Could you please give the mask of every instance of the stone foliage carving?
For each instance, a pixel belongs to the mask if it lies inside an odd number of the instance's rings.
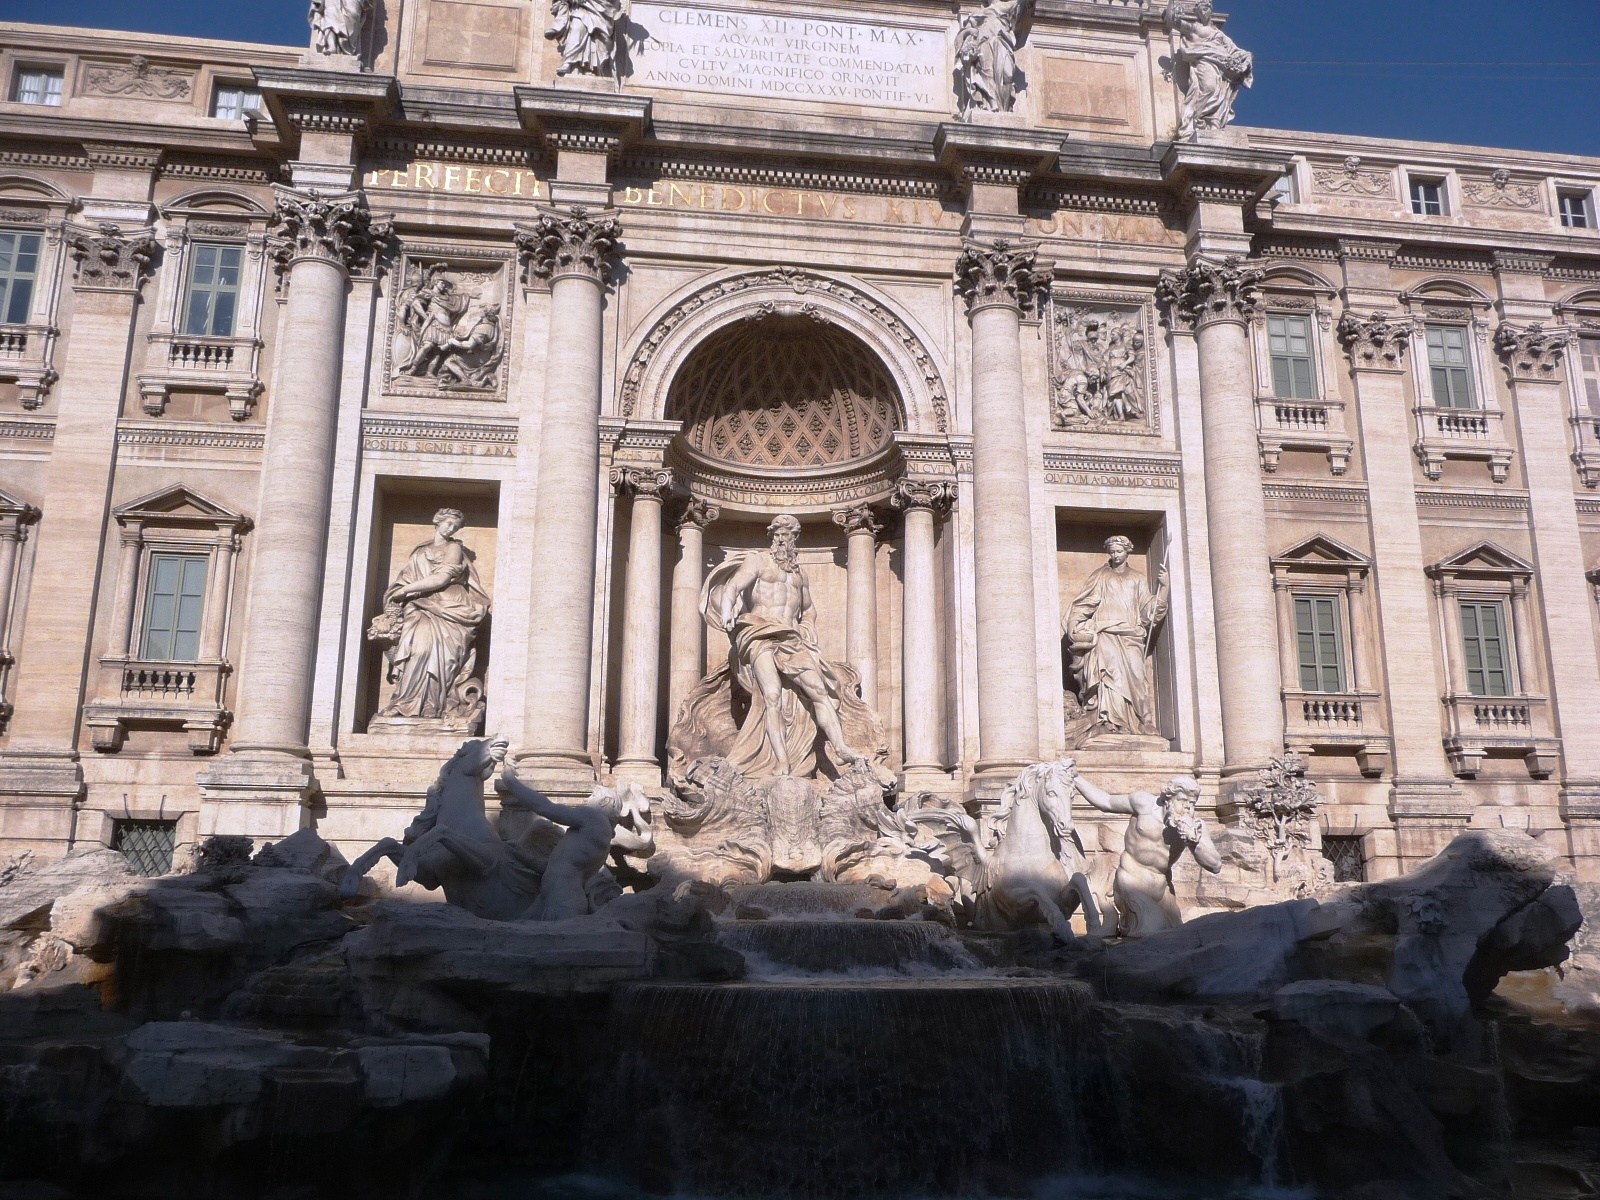
[[[1025,315],[1037,314],[1047,298],[1054,267],[1052,262],[1038,259],[1038,243],[1028,241],[1013,243],[1004,238],[989,244],[969,241],[964,244],[955,268],[956,289],[966,300],[970,311],[993,305],[1016,307]]]
[[[1253,58],[1221,30],[1209,0],[1191,4],[1183,0],[1170,0],[1166,14],[1175,77],[1184,94],[1177,136],[1179,140],[1193,140],[1201,130],[1222,130],[1232,123],[1239,90],[1253,86]]]
[[[1068,726],[1069,743],[1075,748],[1105,734],[1158,735],[1155,689],[1150,667],[1154,637],[1168,610],[1169,589],[1166,566],[1159,568],[1157,589],[1152,593],[1144,573],[1129,563],[1134,544],[1123,536],[1107,539],[1108,563],[1092,572],[1069,608],[1063,627],[1073,655],[1072,669],[1082,716]]]
[[[1175,776],[1159,794],[1137,791],[1114,796],[1074,774],[1072,787],[1093,807],[1105,813],[1129,816],[1123,847],[1114,878],[1113,897],[1118,912],[1117,933],[1131,940],[1179,927],[1183,923],[1172,881],[1172,868],[1187,851],[1204,870],[1214,874],[1221,871],[1223,862],[1196,808],[1200,795],[1199,783],[1189,776]]]
[[[574,73],[605,78],[619,78],[622,70],[621,56],[625,48],[624,35],[628,19],[620,0],[553,0],[551,12],[552,24],[544,36],[556,42],[563,61],[556,72],[558,76]]]
[[[1151,367],[1148,354],[1148,342],[1141,311],[1069,304],[1056,297],[1052,303],[1051,346],[1052,417],[1055,428],[1102,428],[1120,431],[1150,423]]]
[[[353,270],[367,263],[375,251],[392,237],[390,222],[373,220],[362,197],[357,194],[326,195],[315,191],[302,192],[276,185],[276,204],[272,232],[276,242],[274,255],[281,267],[287,268],[301,258],[315,258],[334,263],[347,270]]]
[[[1199,259],[1178,272],[1163,271],[1157,283],[1156,298],[1175,326],[1198,328],[1217,320],[1249,321],[1258,307],[1264,275],[1263,270],[1234,256],[1219,263]]]
[[[1540,190],[1535,184],[1513,183],[1510,171],[1503,168],[1495,171],[1489,179],[1463,179],[1462,190],[1465,203],[1473,207],[1500,208],[1523,211],[1537,211],[1541,206]]]
[[[1032,0],[983,0],[979,11],[962,15],[955,45],[957,107],[960,118],[968,121],[974,111],[1006,113],[1014,109],[1019,72],[1016,57],[1019,24],[1031,6]]]
[[[80,287],[94,289],[136,291],[142,283],[158,250],[158,243],[151,230],[124,231],[112,223],[102,223],[92,228],[69,225],[66,232],[68,249],[77,266],[77,280]]]
[[[1566,329],[1548,328],[1537,322],[1521,327],[1507,323],[1499,326],[1494,336],[1494,349],[1505,361],[1515,377],[1533,380],[1554,380],[1573,339],[1572,333]]]
[[[1394,192],[1392,172],[1363,168],[1360,156],[1347,156],[1340,169],[1318,168],[1313,170],[1313,191],[1322,194],[1376,198],[1393,198]]]
[[[403,282],[393,308],[390,327],[389,382],[392,390],[408,391],[419,389],[447,393],[500,393],[506,344],[504,309],[504,268],[498,264],[481,270],[442,262],[425,263],[408,259],[403,270]]]
[[[362,56],[364,31],[373,6],[373,0],[312,0],[307,17],[311,28],[311,48],[315,53],[327,56]]]
[[[473,552],[456,537],[466,522],[460,510],[445,507],[434,514],[436,537],[412,550],[408,561],[384,595],[384,610],[370,623],[367,638],[385,646],[386,674],[395,689],[368,731],[476,732],[484,713],[483,683],[475,674],[477,662],[476,642],[479,630],[490,614],[491,602],[480,581]]]
[[[848,534],[869,533],[875,538],[882,533],[884,526],[877,520],[871,505],[858,505],[837,510],[832,515],[833,522]]]
[[[673,516],[673,528],[678,529],[691,525],[703,530],[720,519],[721,511],[719,506],[702,498],[692,496],[685,498]]]
[[[1363,318],[1349,311],[1341,316],[1336,329],[1337,336],[1357,368],[1399,370],[1404,366],[1405,356],[1414,332],[1413,322],[1379,313]]]
[[[937,517],[948,512],[955,501],[955,489],[953,484],[942,481],[903,478],[897,482],[894,493],[889,500],[890,505],[903,513],[919,509],[930,511]]]
[[[1257,783],[1238,792],[1247,828],[1267,853],[1272,883],[1301,895],[1332,881],[1332,864],[1313,848],[1313,825],[1321,802],[1315,783],[1308,779],[1305,760],[1297,754],[1289,754],[1259,771]]]
[[[160,100],[185,100],[192,93],[192,78],[189,73],[155,66],[143,55],[135,55],[122,65],[89,67],[85,73],[84,91],[89,94],[116,96],[139,96]]]
[[[621,222],[614,214],[604,212],[592,216],[584,207],[576,206],[567,211],[543,210],[535,225],[516,225],[515,241],[519,251],[525,257],[531,278],[551,280],[569,275],[583,275],[605,284],[613,260],[622,253]]]
[[[674,480],[674,474],[668,470],[626,466],[612,467],[609,477],[611,487],[621,496],[636,498],[643,496],[662,500],[671,492]]]

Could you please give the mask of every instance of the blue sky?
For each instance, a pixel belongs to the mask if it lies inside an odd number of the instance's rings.
[[[1600,155],[1600,0],[1219,0],[1218,7],[1230,14],[1232,35],[1258,56],[1257,85],[1240,103],[1239,121],[1254,125]],[[72,9],[77,24],[297,44],[305,38],[305,3],[299,0],[74,0]],[[0,20],[58,21],[63,0],[0,0]]]

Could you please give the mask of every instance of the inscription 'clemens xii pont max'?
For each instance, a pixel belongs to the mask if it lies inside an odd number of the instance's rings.
[[[948,107],[948,52],[945,32],[865,22],[779,17],[636,1],[630,17],[647,38],[633,53],[633,81],[641,85],[838,103],[942,110]]]

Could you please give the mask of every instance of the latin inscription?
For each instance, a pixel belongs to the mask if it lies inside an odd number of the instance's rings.
[[[542,184],[533,171],[527,169],[419,161],[402,168],[369,170],[363,177],[363,187],[392,190],[411,190],[457,194],[496,196],[537,200],[546,198]]]
[[[623,207],[662,208],[834,221],[950,227],[959,226],[961,216],[930,200],[833,193],[811,190],[690,182],[662,181],[648,187],[630,186],[615,190],[614,202]]]
[[[648,37],[632,54],[632,82],[643,86],[717,92],[725,94],[915,109],[941,113],[949,109],[951,88],[945,32],[877,23],[735,12],[638,1],[631,8],[632,20]]]

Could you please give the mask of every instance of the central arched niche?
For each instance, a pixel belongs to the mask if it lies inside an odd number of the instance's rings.
[[[791,505],[808,508],[872,498],[892,485],[890,466],[899,459],[893,435],[904,426],[904,403],[891,373],[879,356],[851,332],[809,316],[771,313],[718,329],[697,346],[674,377],[667,397],[666,416],[682,423],[674,448],[681,463],[689,468],[694,491],[763,508]]]

